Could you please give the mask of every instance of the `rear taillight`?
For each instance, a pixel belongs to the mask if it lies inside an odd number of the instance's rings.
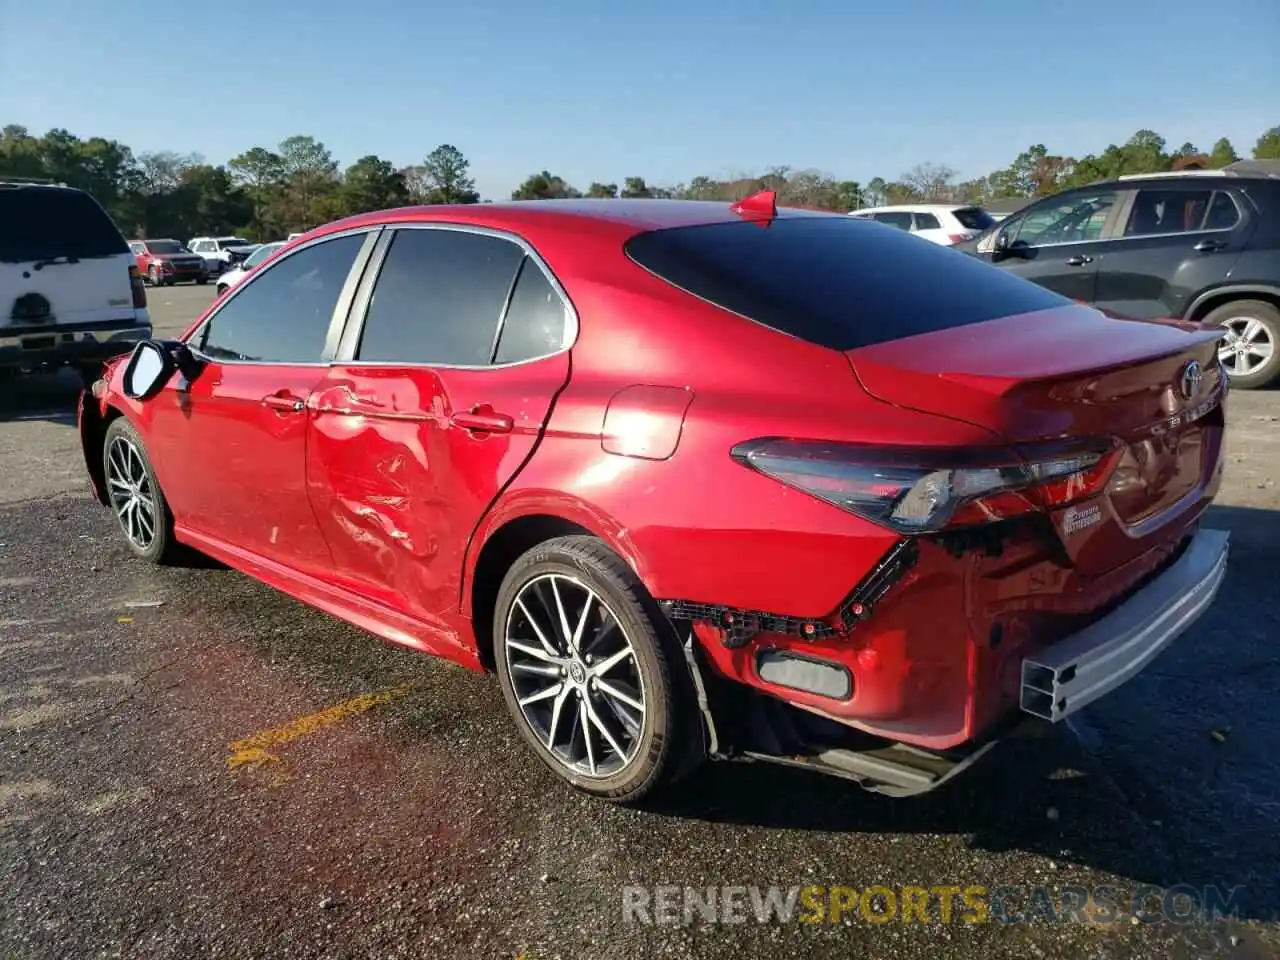
[[[968,239],[968,235],[964,234],[950,234],[948,238],[950,244],[953,245],[961,243]]]
[[[147,305],[146,292],[141,273],[136,264],[129,265],[129,274],[133,305],[135,309],[145,308]]]
[[[1020,449],[1021,457],[1009,451],[935,451],[769,438],[741,443],[730,452],[737,461],[763,474],[862,517],[905,534],[927,533],[949,528],[989,523],[1075,502],[1103,490],[1119,458],[1119,448],[1105,441]]]

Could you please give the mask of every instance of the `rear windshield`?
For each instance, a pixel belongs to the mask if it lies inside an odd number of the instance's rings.
[[[670,283],[712,303],[780,331],[823,346],[844,350],[1071,303],[1066,298],[961,252],[856,218],[833,216],[774,220],[767,228],[748,221],[664,229],[640,234],[627,241],[626,252],[635,262]]]
[[[996,222],[993,217],[981,208],[962,208],[953,211],[953,215],[964,228],[974,230],[985,230]]]
[[[0,262],[25,262],[64,257],[83,259],[129,253],[125,239],[107,213],[86,193],[73,189],[49,187],[0,187]]]

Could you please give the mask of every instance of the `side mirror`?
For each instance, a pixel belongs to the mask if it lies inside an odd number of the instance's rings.
[[[1007,230],[1002,228],[997,228],[997,232],[994,238],[992,249],[992,261],[999,261],[1009,256],[1010,250],[1009,234]]]
[[[143,340],[136,345],[126,365],[122,378],[124,394],[132,399],[143,401],[153,396],[165,384],[176,368],[175,361],[169,352],[159,343],[153,340]]]

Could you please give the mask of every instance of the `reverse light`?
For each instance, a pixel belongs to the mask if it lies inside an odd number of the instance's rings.
[[[938,451],[764,438],[737,445],[731,452],[735,460],[763,474],[862,517],[907,535],[993,522],[1075,502],[1102,491],[1119,458],[1119,449],[1109,441],[1092,441],[1067,447],[1058,445],[1025,447],[1017,452],[965,450]]]

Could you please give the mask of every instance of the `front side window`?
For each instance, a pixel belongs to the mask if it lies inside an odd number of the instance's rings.
[[[300,363],[321,362],[333,312],[354,260],[365,239],[365,234],[352,234],[317,243],[289,256],[246,281],[242,288],[198,330],[193,343],[201,353],[215,360]]]
[[[1083,242],[1100,239],[1108,216],[1118,200],[1118,195],[1113,191],[1092,191],[1074,193],[1034,207],[1008,229],[1015,232],[1009,236],[1012,243],[1029,246]]]
[[[498,324],[525,252],[516,243],[490,235],[460,230],[434,228],[397,230],[378,276],[366,314],[356,358],[361,361],[422,363],[458,366],[482,366],[490,363]]]

